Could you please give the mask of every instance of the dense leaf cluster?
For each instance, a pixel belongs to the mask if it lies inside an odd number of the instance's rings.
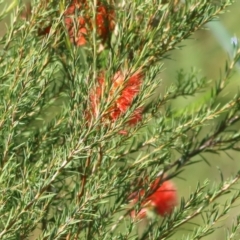
[[[156,90],[162,85],[159,75],[163,70],[163,63],[173,49],[178,48],[181,42],[225,10],[232,2],[231,0],[219,1],[196,0],[186,1],[137,0],[131,1],[103,1],[114,6],[115,12],[115,28],[106,42],[102,42],[93,23],[93,29],[87,37],[87,45],[78,47],[72,43],[64,22],[64,13],[71,1],[57,1],[35,0],[32,4],[32,13],[26,18],[21,17],[25,8],[23,4],[16,1],[0,12],[0,20],[4,20],[12,9],[11,21],[5,34],[0,40],[0,239],[28,239],[36,232],[34,239],[169,239],[185,224],[201,214],[204,224],[197,227],[181,239],[200,239],[214,231],[215,223],[224,218],[236,200],[240,198],[240,191],[233,187],[238,183],[240,175],[237,171],[231,179],[224,180],[214,187],[207,181],[198,185],[188,198],[182,198],[176,210],[161,221],[157,218],[151,221],[140,237],[137,233],[138,223],[129,217],[130,208],[140,209],[141,203],[129,207],[128,196],[139,189],[139,179],[146,179],[146,196],[152,194],[148,186],[160,173],[163,181],[179,176],[188,165],[197,163],[196,156],[203,161],[212,162],[201,154],[208,152],[213,154],[230,149],[239,151],[240,132],[233,127],[240,122],[240,96],[236,95],[224,105],[217,104],[218,98],[229,82],[235,66],[240,57],[240,50],[236,43],[234,59],[226,64],[226,68],[216,84],[210,87],[208,80],[199,76],[198,71],[194,70],[190,73],[180,72],[175,82],[160,96],[156,96]],[[127,72],[126,76],[138,72],[143,73],[143,78],[139,92],[128,111],[115,121],[109,122],[102,121],[114,99],[109,102],[109,94],[111,90],[111,79],[117,71]],[[98,107],[98,114],[90,119],[86,117],[91,95],[98,85],[98,75],[104,72],[106,86]],[[204,98],[193,103],[183,110],[173,111],[170,106],[172,101],[180,97],[192,96],[204,91]],[[143,109],[142,120],[135,125],[128,125],[129,118],[137,107]],[[237,235],[240,223],[237,218],[225,239],[233,239]],[[230,193],[231,196],[224,206],[219,207],[217,201],[221,196]],[[89,5],[95,17],[98,1],[88,0]],[[48,34],[40,34],[39,30],[50,24],[51,28]],[[211,129],[203,137],[202,133],[211,122]],[[173,151],[178,152],[179,157],[175,158]]]

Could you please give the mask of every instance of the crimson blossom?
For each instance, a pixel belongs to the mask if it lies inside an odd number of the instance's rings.
[[[88,5],[86,0],[72,0],[71,3],[64,13],[64,20],[66,28],[70,38],[71,42],[78,46],[82,46],[86,44],[89,31],[89,29],[91,33],[93,26],[92,10]],[[110,35],[110,33],[114,30],[115,26],[114,17],[115,19],[115,14],[113,6],[106,4],[99,0],[97,2],[96,14],[95,19],[96,29],[98,34],[104,43]]]
[[[150,186],[150,195],[144,199],[143,200],[141,204],[141,207],[139,212],[134,211],[133,209],[130,213],[131,217],[135,219],[142,219],[148,217],[146,216],[152,212],[152,211],[159,215],[164,216],[165,216],[171,213],[176,205],[177,205],[177,191],[175,186],[172,181],[168,180],[165,181],[161,183],[161,177],[158,177]],[[131,199],[131,205],[132,205],[136,204],[139,200],[140,198],[144,198],[145,193],[146,193],[144,189],[140,189],[139,191],[134,193],[130,195],[129,199]]]
[[[128,76],[121,71],[117,71],[113,77],[110,82],[111,86],[107,90],[107,86],[105,73],[102,72],[97,79],[97,86],[91,91],[90,96],[90,103],[89,110],[87,113],[87,118],[89,119],[96,118],[99,113],[99,109],[101,101],[105,101],[109,106],[102,117],[103,123],[112,122],[116,121],[118,119],[129,110],[133,103],[134,98],[136,97],[140,90],[142,82],[143,74],[141,73],[135,73],[129,76]],[[138,123],[138,122],[142,120],[142,108],[136,108],[130,116],[128,121],[128,125],[134,125]],[[104,97],[105,91],[109,91],[108,98]],[[124,130],[121,134],[125,134]]]
[[[113,5],[108,4],[103,1],[98,0],[96,10],[95,21],[93,18],[93,9],[89,7],[88,0],[71,0],[69,5],[64,12],[63,17],[64,23],[71,42],[77,46],[82,46],[87,43],[87,39],[91,33],[93,29],[94,22],[95,22],[96,28],[97,33],[103,43],[107,41],[113,31],[115,27],[115,13]],[[38,30],[38,35],[41,36],[48,35],[50,32],[52,26],[50,17],[47,24],[45,21],[39,22],[40,26]],[[28,19],[31,15],[31,10],[32,8],[30,3],[26,3],[26,10],[21,15],[23,19]],[[45,0],[47,1],[43,2],[46,6],[49,4],[49,0]],[[42,3],[39,7],[43,7]],[[57,13],[60,14],[60,12]]]

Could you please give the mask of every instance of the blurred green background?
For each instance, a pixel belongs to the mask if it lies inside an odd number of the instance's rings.
[[[240,1],[236,1],[231,7],[229,7],[227,12],[219,17],[219,21],[215,21],[213,24],[205,26],[206,29],[196,32],[190,39],[186,40],[181,44],[182,50],[174,50],[171,54],[171,60],[165,61],[165,71],[161,74],[165,87],[175,80],[177,75],[177,71],[183,68],[185,72],[191,71],[191,66],[201,70],[201,75],[206,77],[214,81],[218,80],[225,67],[226,61],[231,58],[228,51],[232,47],[231,38],[235,36],[240,39]],[[218,155],[212,154],[204,154],[204,157],[210,162],[210,166],[203,162],[188,166],[179,177],[186,179],[174,179],[179,191],[179,198],[183,197],[188,197],[196,187],[198,181],[202,182],[208,178],[213,186],[215,182],[220,182],[220,176],[218,168],[220,168],[225,179],[237,173],[240,168],[239,152],[228,151],[222,152]],[[239,200],[230,212],[229,217],[216,225],[217,229],[213,234],[203,239],[210,240],[223,240],[226,236],[226,229],[231,227],[236,215],[240,213]],[[223,103],[230,99],[239,91],[240,75],[240,68],[235,70],[230,83],[227,87],[219,100],[220,103]],[[174,102],[173,107],[177,109],[182,109],[189,104],[191,104],[193,99],[189,99],[181,98]],[[186,224],[178,235],[173,237],[173,239],[184,239],[182,233],[187,234],[195,226]],[[222,197],[219,202],[221,206],[229,196]],[[202,222],[200,217],[193,222],[198,223]],[[200,157],[197,157],[193,160],[200,160]],[[239,235],[236,239],[240,239]],[[177,159],[177,154],[174,158]],[[208,129],[205,130],[207,134]]]
[[[240,38],[240,1],[236,1],[236,3],[231,6],[226,13],[220,16],[219,21],[214,24],[210,29],[206,30],[209,26],[206,26],[206,29],[196,32],[190,39],[186,40],[181,44],[182,48],[181,50],[175,50],[171,52],[171,59],[165,61],[164,66],[164,70],[160,76],[163,79],[162,90],[163,92],[176,78],[178,70],[182,69],[186,72],[191,70],[192,66],[200,70],[202,75],[214,81],[219,79],[221,71],[223,72],[226,61],[230,58],[226,48],[231,48],[231,37],[235,36]],[[209,179],[214,185],[214,181],[220,182],[220,176],[218,168],[222,170],[225,179],[227,178],[239,170],[240,166],[239,154],[237,152],[229,151],[226,153],[222,152],[218,155],[207,154],[203,155],[209,160],[211,166],[209,166],[205,163],[200,163],[189,166],[186,168],[179,178],[174,180],[177,186],[179,193],[179,199],[182,197],[188,197],[191,192],[195,189],[198,181],[202,182],[206,179]],[[218,239],[217,240],[225,239],[226,228],[231,227],[234,217],[239,213],[240,209],[236,203],[236,208],[232,209],[228,218],[225,219],[217,225],[219,227],[216,232],[203,239],[210,240]],[[239,91],[240,69],[238,69],[232,77],[231,83],[227,88],[219,101],[223,103],[234,96]],[[182,109],[187,105],[192,102],[188,99],[178,99],[172,106],[177,109]],[[178,236],[174,235],[173,239],[180,239],[183,233],[186,234],[195,226],[188,224],[186,224],[179,233]],[[2,36],[6,30],[6,25],[10,19],[6,19],[0,23],[0,36]],[[224,203],[227,197],[224,197],[220,203]],[[201,219],[200,218],[194,221],[200,223]],[[10,4],[12,0],[7,0],[6,3]],[[230,35],[225,35],[224,31],[225,31]],[[195,160],[200,159],[198,156]],[[218,36],[214,35],[214,31]],[[232,159],[227,155],[231,155]],[[174,158],[178,158],[177,154]]]

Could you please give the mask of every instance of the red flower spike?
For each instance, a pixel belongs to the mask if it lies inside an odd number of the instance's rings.
[[[71,42],[79,46],[85,45],[87,42],[88,29],[93,29],[92,22],[90,15],[89,7],[85,0],[73,0],[70,6],[66,10],[64,14],[66,19],[64,19],[66,28],[68,32]],[[110,35],[110,34],[114,29],[115,25],[114,20],[115,16],[113,8],[104,4],[100,0],[97,3],[97,10],[95,23],[96,23],[97,32],[101,39],[105,42]],[[84,15],[76,17],[75,14],[76,10],[85,10],[81,13]],[[78,24],[77,29],[74,25],[74,18]]]
[[[127,79],[126,80],[122,72],[118,71],[114,76],[112,80],[112,84],[108,99],[105,100],[108,102],[113,102],[107,111],[103,120],[115,121],[131,107],[134,97],[139,93],[143,75],[139,73],[134,74]],[[100,73],[98,80],[98,85],[95,90],[91,92],[90,97],[90,112],[92,117],[97,115],[98,107],[100,103],[105,86],[105,80],[104,73]],[[133,113],[128,122],[129,125],[134,125],[141,121],[142,117],[142,108],[137,108]],[[88,112],[87,116],[88,120],[90,115]],[[125,135],[125,130],[124,133]]]
[[[77,46],[84,46],[87,42],[87,36],[93,28],[93,23],[94,21],[91,16],[92,16],[91,10],[86,0],[72,0],[71,3],[65,11],[64,14],[64,21],[66,29],[69,35],[70,41]],[[113,6],[106,4],[99,0],[97,3],[97,9],[95,22],[98,34],[104,43],[113,31],[115,27],[115,14]],[[38,36],[48,35],[51,28],[51,24],[46,26],[38,28]],[[31,4],[29,3],[25,12],[22,13],[22,18],[25,19],[29,18],[31,14]],[[46,25],[46,23],[41,23],[41,25]],[[44,4],[48,4],[47,0]]]
[[[82,16],[77,17],[76,18],[75,13],[78,9],[79,11],[82,9],[86,10],[87,6],[86,7],[85,1],[73,0],[71,4],[66,10],[64,13],[64,20],[67,31],[71,42],[78,46],[80,46],[85,45],[87,41],[86,38],[87,33],[86,22],[86,16],[85,18]],[[75,26],[75,22],[76,24],[78,26]]]
[[[150,188],[150,192],[153,191],[150,196],[149,196],[142,202],[140,211],[137,213],[133,211],[132,210],[130,214],[132,218],[142,219],[146,217],[147,217],[148,212],[154,211],[159,215],[164,216],[171,213],[176,205],[177,205],[177,192],[175,187],[172,181],[168,180],[164,181],[159,187],[159,184],[162,178],[158,178],[151,184]],[[140,190],[137,195],[135,192],[134,194],[130,195],[131,202],[132,204],[136,204],[139,199],[139,197],[143,197],[145,193],[145,191],[144,190]]]
[[[114,18],[115,18],[115,14],[113,8],[110,6],[104,6],[99,0],[98,3],[96,19],[96,23],[97,29],[99,36],[103,39],[104,43],[108,37],[115,27]]]
[[[113,81],[113,85],[112,94],[116,91],[119,91],[119,88],[123,88],[121,92],[121,94],[116,100],[116,106],[115,108],[119,109],[121,113],[125,113],[130,107],[132,104],[134,97],[139,93],[141,84],[142,84],[142,74],[138,73],[137,73],[133,75],[126,81],[124,76],[123,73],[119,72],[117,72],[114,77]],[[124,87],[122,86],[125,85]]]

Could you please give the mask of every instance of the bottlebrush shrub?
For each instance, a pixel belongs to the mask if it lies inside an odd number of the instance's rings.
[[[234,39],[234,56],[226,66],[218,81],[211,84],[194,70],[189,73],[181,71],[172,83],[161,85],[163,65],[173,49],[178,49],[182,41],[220,14],[231,4],[231,0],[217,1],[161,1],[137,0],[133,1],[93,0],[75,1],[63,0],[33,0],[31,4],[31,15],[21,17],[25,7],[15,0],[5,8],[0,4],[0,18],[3,22],[12,10],[11,22],[0,40],[0,194],[0,239],[172,239],[199,239],[210,234],[216,229],[215,224],[228,216],[228,211],[239,198],[240,193],[236,185],[240,177],[238,173],[227,180],[221,175],[221,183],[199,182],[196,188],[187,185],[195,180],[186,174],[189,165],[195,164],[197,172],[199,167],[197,163],[202,161],[211,162],[211,153],[239,151],[240,130],[236,127],[240,120],[239,94],[219,105],[219,98],[225,95],[225,89],[240,55],[238,41]],[[183,109],[172,108],[171,103],[180,97],[198,96],[199,92],[204,92],[204,101],[191,99],[191,104]],[[186,228],[185,223],[191,223],[196,216],[201,216],[202,220],[190,229],[182,236],[181,227]],[[226,238],[232,240],[239,227],[238,217]],[[148,224],[139,237],[139,224],[148,219]],[[219,206],[219,198],[227,193],[229,200]],[[185,179],[183,190],[178,187],[178,179]],[[149,210],[155,211],[155,216],[149,219],[146,215]],[[183,193],[184,189],[189,191],[189,196]],[[164,178],[159,177],[159,171]]]

